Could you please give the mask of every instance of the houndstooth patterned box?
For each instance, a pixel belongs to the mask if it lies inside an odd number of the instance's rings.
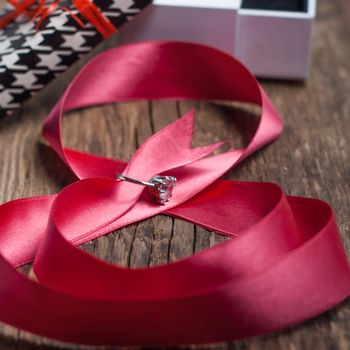
[[[53,11],[42,24],[37,31],[35,27],[35,23],[23,15],[17,17],[15,21],[7,25],[0,33],[0,115],[7,114],[18,108],[24,101],[41,89],[54,78],[65,70],[82,56],[91,50],[104,39],[91,23],[87,23],[82,29],[72,15],[81,16],[70,0],[60,2],[60,6]],[[136,15],[152,1],[150,0],[92,0],[105,17],[110,20],[115,27],[119,28]],[[0,19],[12,9],[7,8],[0,15]],[[63,10],[62,6],[68,8],[71,12]],[[46,2],[50,4],[53,0]]]

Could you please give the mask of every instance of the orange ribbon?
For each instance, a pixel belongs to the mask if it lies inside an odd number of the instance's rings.
[[[33,5],[38,1],[36,0],[24,0],[20,2],[16,0],[8,0],[8,4],[9,2],[14,8],[14,9],[2,18],[0,20],[0,29],[2,29],[11,22],[15,20],[20,14],[24,14],[30,16],[32,11],[29,11],[28,8],[29,7]]]
[[[85,26],[84,22],[77,16],[68,8],[64,6],[59,6],[60,0],[56,0],[50,4],[46,6],[46,0],[24,0],[20,1],[14,0],[8,0],[8,2],[15,8],[2,18],[0,20],[0,29],[5,28],[8,24],[16,19],[21,14],[30,17],[31,20],[36,21],[36,29],[38,30],[46,18],[55,10],[59,7],[64,11],[68,12],[72,17],[81,27]],[[103,37],[103,38],[107,38],[117,31],[114,25],[105,17],[94,3],[89,0],[73,0],[73,4],[80,14],[86,21],[90,22]],[[35,8],[31,9],[35,4]]]

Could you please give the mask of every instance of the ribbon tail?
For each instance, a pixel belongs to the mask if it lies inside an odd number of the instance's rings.
[[[141,146],[135,153],[125,171],[127,175],[135,178],[142,176],[144,181],[148,181],[153,176],[160,173],[191,164],[210,154],[215,150],[222,146],[225,142],[221,142],[205,146],[195,148],[191,148],[194,124],[194,110],[192,110],[181,118],[164,128],[144,142]]]

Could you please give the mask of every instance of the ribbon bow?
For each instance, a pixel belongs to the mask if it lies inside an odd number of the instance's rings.
[[[60,0],[55,0],[46,4],[47,0],[24,0],[20,1],[16,0],[8,0],[8,3],[12,5],[13,9],[2,18],[0,20],[0,29],[5,28],[8,24],[16,19],[20,15],[24,15],[28,17],[33,21],[37,20],[36,25],[36,29],[38,30],[46,18],[59,7],[64,11],[68,12],[77,23],[82,27],[84,27],[84,23],[68,8],[65,6],[59,6]],[[73,0],[73,4],[83,18],[91,23],[104,38],[108,38],[109,36],[117,31],[113,24],[104,16],[93,2],[89,0]]]
[[[0,207],[0,320],[31,332],[65,341],[94,345],[137,345],[148,346],[190,343],[203,343],[237,339],[276,330],[317,315],[345,299],[350,293],[350,269],[338,233],[331,208],[325,203],[318,200],[285,196],[276,185],[267,183],[249,183],[218,180],[220,176],[243,159],[277,137],[282,131],[281,119],[254,77],[235,59],[212,48],[188,43],[151,42],[116,48],[101,54],[87,64],[70,85],[45,122],[44,137],[80,180],[68,186],[55,196],[27,198],[6,203]],[[256,133],[246,147],[207,157],[222,143],[191,149],[191,139],[194,115],[192,111],[147,140],[127,163],[63,148],[59,126],[63,112],[90,105],[137,99],[158,99],[162,98],[213,99],[244,101],[261,106],[262,112]],[[112,265],[95,258],[74,246],[130,224],[160,213],[175,216],[235,238],[188,258],[166,265],[133,270]],[[121,173],[144,180],[163,172],[177,177],[178,184],[170,202],[163,206],[153,203],[138,185],[115,181],[115,173]],[[38,282],[30,280],[16,271],[13,267],[33,260]]]

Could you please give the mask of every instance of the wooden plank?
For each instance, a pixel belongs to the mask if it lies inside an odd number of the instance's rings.
[[[350,47],[348,43],[348,30],[342,17],[340,6],[334,1],[320,0],[313,47],[313,67],[310,79],[306,83],[290,82],[262,81],[263,85],[285,120],[285,132],[279,140],[245,161],[227,174],[225,178],[258,181],[271,181],[280,184],[288,194],[312,196],[330,201],[335,211],[345,246],[350,253],[349,191],[350,177],[348,129],[350,110]],[[224,104],[199,102],[162,102],[125,103],[116,105],[90,108],[69,114],[64,122],[63,129],[66,144],[72,147],[108,156],[128,160],[140,144],[152,134],[194,107],[197,111],[196,130],[194,145],[216,142],[227,137],[234,146],[242,145],[249,138],[256,123],[256,110],[239,104]],[[15,116],[0,121],[0,202],[31,195],[54,193],[74,180],[66,168],[50,150],[40,142],[40,128],[43,119],[86,58],[50,85],[41,93],[26,103]],[[83,245],[82,248],[109,262],[132,267],[145,267],[177,260],[220,242],[225,238],[207,230],[179,220],[161,215],[133,225]],[[350,300],[338,307],[312,320],[279,333],[228,344],[216,344],[209,347],[215,349],[344,349],[350,349]],[[71,346],[32,335],[0,324],[0,349],[90,349],[87,347]],[[116,38],[112,38],[88,56],[116,45]],[[22,272],[32,275],[31,266],[25,266]],[[206,349],[210,346],[199,346],[186,348]]]

